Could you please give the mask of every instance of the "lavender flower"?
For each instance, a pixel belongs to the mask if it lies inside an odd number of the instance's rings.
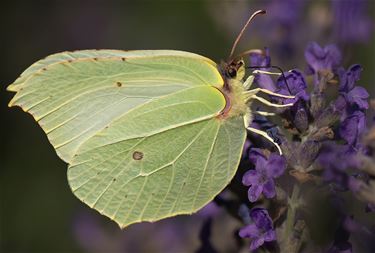
[[[265,71],[269,71],[270,69],[271,63],[271,59],[270,57],[268,48],[265,48],[264,53],[258,52],[253,52],[249,54],[250,66],[265,67],[263,68],[253,68],[255,69],[259,69]],[[276,89],[276,88],[272,79],[269,75],[263,74],[256,74],[255,76],[254,83],[256,83],[259,87],[273,91]]]
[[[294,126],[298,129],[299,132],[303,132],[307,130],[308,129],[309,117],[309,113],[305,103],[301,101],[297,101],[291,109],[293,117],[293,122]]]
[[[271,218],[270,217],[267,210],[263,208],[253,208],[250,212],[250,217],[253,223],[243,228],[239,231],[239,236],[243,238],[251,238],[250,250],[255,250],[261,246],[266,242],[276,241],[276,235]]]
[[[322,70],[327,70],[331,71],[336,68],[340,64],[341,60],[341,53],[335,45],[329,45],[322,48],[315,42],[311,42],[307,47],[305,54],[305,58],[308,64],[310,72],[314,74]]]
[[[251,66],[258,66],[267,67],[271,66],[271,60],[269,50],[270,49],[266,48],[265,47],[264,54],[260,52],[251,52],[249,55]]]
[[[247,186],[250,186],[248,190],[248,197],[251,202],[256,202],[262,193],[263,193],[266,198],[272,198],[276,195],[274,179],[280,176],[284,173],[286,166],[286,162],[284,158],[280,156],[275,153],[271,153],[269,157],[267,158],[257,150],[250,155],[252,160],[256,159],[255,166],[255,170],[250,170],[245,173],[242,180],[242,183]]]
[[[360,74],[363,68],[357,64],[353,65],[346,71],[342,68],[338,69],[338,73],[340,80],[340,84],[339,89],[340,95],[339,99],[343,100],[347,103],[346,108],[363,110],[368,109],[369,105],[367,101],[369,95],[367,91],[362,87],[356,86],[356,82],[360,79]]]
[[[344,119],[340,126],[339,131],[341,137],[350,145],[355,146],[358,141],[360,136],[363,132],[365,129],[366,125],[366,121],[364,112],[360,111],[355,111],[355,112]]]
[[[290,103],[294,103],[299,100],[307,101],[309,100],[309,96],[307,92],[306,93],[307,85],[304,76],[302,72],[298,70],[293,70],[285,73],[285,80],[283,76],[282,76],[278,79],[277,84],[277,92],[281,94],[288,95],[293,95],[296,97],[292,99],[284,99],[282,100],[284,104]]]
[[[334,183],[334,190],[338,190],[343,191],[349,189],[353,191],[357,191],[360,186],[360,181],[356,179],[353,175],[349,174],[348,170],[351,168],[354,169],[360,167],[361,163],[357,158],[357,152],[351,146],[347,145],[340,145],[332,143],[328,143],[322,150],[318,158],[319,162],[324,169],[323,175],[323,179],[327,182]]]
[[[288,120],[292,124],[301,132],[306,130],[308,126],[308,117],[309,119],[308,110],[306,104],[311,98],[307,92],[307,86],[304,75],[301,71],[297,70],[293,70],[285,73],[285,78],[282,76],[278,78],[277,83],[277,92],[281,94],[288,95],[293,95],[296,97],[292,99],[275,99],[284,104],[289,103],[295,104],[291,108],[286,109],[284,115]]]

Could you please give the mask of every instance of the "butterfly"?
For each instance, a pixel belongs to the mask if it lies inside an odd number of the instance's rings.
[[[270,106],[284,107],[292,104],[276,104],[256,95],[261,92],[278,97],[293,98],[260,88],[250,89],[254,78],[251,74],[244,82],[245,64],[241,57],[232,58],[239,36],[234,44],[229,61],[219,65],[206,57],[192,53],[172,50],[139,50],[131,51],[109,50],[86,50],[57,53],[38,61],[25,70],[7,89],[16,93],[8,106],[18,106],[32,115],[42,128],[61,159],[68,164],[67,177],[72,192],[83,202],[118,223],[121,228],[142,221],[154,221],[180,214],[191,214],[204,206],[223,190],[233,177],[240,161],[242,150],[248,131],[260,134],[275,144],[281,153],[280,147],[265,132],[248,126],[253,116],[249,105],[255,100]],[[264,11],[254,13],[242,30],[241,35],[252,18]]]

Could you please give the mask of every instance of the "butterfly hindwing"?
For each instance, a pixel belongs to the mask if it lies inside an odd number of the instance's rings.
[[[132,136],[119,142],[109,143],[104,129],[94,141],[94,149],[84,147],[92,145],[90,140],[80,148],[88,150],[79,154],[73,159],[73,163],[68,169],[68,180],[75,195],[91,207],[114,220],[122,227],[136,222],[147,221],[154,221],[179,214],[189,214],[198,210],[210,201],[230,182],[237,168],[246,134],[243,125],[243,119],[239,118],[223,121],[212,118],[189,124],[185,124],[147,136]],[[124,121],[112,127],[121,129],[126,126]],[[117,131],[122,134],[126,136],[125,132]],[[103,146],[97,145],[104,142]]]

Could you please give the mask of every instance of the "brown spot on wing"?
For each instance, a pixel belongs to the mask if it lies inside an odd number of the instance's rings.
[[[144,154],[142,152],[136,151],[135,151],[132,156],[134,160],[139,160],[143,159]]]

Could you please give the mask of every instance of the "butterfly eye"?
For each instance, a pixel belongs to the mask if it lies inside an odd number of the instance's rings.
[[[228,69],[227,73],[230,78],[232,78],[236,77],[237,73],[237,70],[236,69],[231,67],[231,68]]]

